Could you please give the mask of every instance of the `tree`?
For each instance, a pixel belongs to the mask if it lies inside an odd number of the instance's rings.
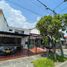
[[[60,40],[62,36],[63,38],[62,33],[63,35],[62,30],[64,27],[65,29],[63,30],[66,30],[67,23],[67,19],[65,18],[67,18],[67,14],[63,14],[65,15],[60,15],[50,16],[50,15],[42,17],[38,22],[36,26],[36,27],[40,32],[42,36],[43,40],[43,42],[44,44],[49,46],[50,48],[52,46],[53,47],[54,57],[55,59],[56,57],[56,42],[58,41],[60,44]],[[63,51],[62,53],[61,51],[62,55],[63,55]],[[63,47],[61,45],[59,46]],[[62,48],[61,49],[62,52]],[[61,30],[61,31],[60,32],[60,30]]]

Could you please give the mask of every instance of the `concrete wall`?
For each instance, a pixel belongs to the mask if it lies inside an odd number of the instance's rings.
[[[30,29],[29,31],[28,29],[24,31],[24,34],[30,34]]]
[[[21,40],[21,46],[24,46],[22,47],[27,48],[27,46],[26,42],[28,42],[28,37],[23,37]]]
[[[35,28],[31,30],[30,33],[33,34],[40,34],[39,30],[38,30]]]

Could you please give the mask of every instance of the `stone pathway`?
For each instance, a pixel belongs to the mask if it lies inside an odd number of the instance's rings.
[[[33,67],[33,66],[32,62],[31,64],[32,60],[35,60],[41,57],[39,55],[35,55],[35,56],[26,57],[22,58],[24,57],[15,59],[3,61],[0,62],[0,67]]]

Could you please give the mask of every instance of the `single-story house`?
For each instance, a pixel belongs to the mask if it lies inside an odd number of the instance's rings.
[[[29,48],[30,46],[30,48],[35,46],[37,43],[37,46],[40,46],[41,44],[41,38],[40,33],[36,28],[30,29],[26,29],[22,28],[24,29],[20,28],[10,27],[8,24],[6,19],[4,15],[2,10],[0,10],[0,46],[5,45],[5,46],[9,45],[10,46],[16,46],[14,45],[25,48]]]

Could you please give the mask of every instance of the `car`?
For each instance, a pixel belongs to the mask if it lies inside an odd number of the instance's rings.
[[[17,50],[17,46],[0,46],[0,55],[7,55],[14,54]]]

